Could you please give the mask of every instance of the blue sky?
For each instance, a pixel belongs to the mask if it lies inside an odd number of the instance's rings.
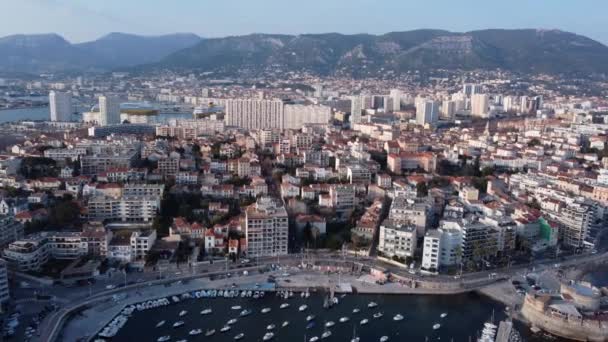
[[[608,0],[366,0],[149,0],[0,0],[0,36],[18,33],[36,33],[57,32],[73,42],[91,40],[110,32],[125,32],[150,35],[178,32],[191,32],[207,37],[216,37],[254,33],[312,33],[329,32],[352,33],[381,33],[422,28],[435,28],[456,31],[465,31],[487,28],[535,28],[560,29],[585,35],[608,45]]]

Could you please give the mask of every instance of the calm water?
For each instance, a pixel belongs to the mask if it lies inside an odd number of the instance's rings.
[[[173,342],[184,338],[190,341],[234,341],[234,336],[242,332],[246,335],[241,341],[261,341],[269,324],[276,324],[274,341],[304,341],[305,336],[309,339],[314,336],[320,337],[324,330],[325,321],[334,321],[336,325],[331,328],[332,336],[322,341],[348,341],[352,338],[354,329],[362,341],[379,341],[381,336],[386,335],[393,341],[438,341],[468,341],[470,336],[473,342],[478,331],[482,329],[483,323],[491,318],[493,312],[496,321],[504,318],[504,306],[472,293],[463,295],[445,296],[425,296],[403,295],[397,296],[369,295],[349,295],[341,299],[339,304],[330,309],[322,309],[323,297],[314,295],[307,299],[303,299],[298,296],[287,300],[280,299],[271,294],[262,299],[193,299],[155,309],[135,313],[113,341],[155,341],[159,336],[170,335]],[[204,330],[215,329],[216,333],[213,337],[189,336],[189,330],[198,328]],[[253,314],[243,318],[238,317],[241,310],[230,310],[233,305],[240,305],[244,309],[253,309]],[[238,322],[232,326],[231,330],[225,333],[218,331],[232,318],[237,318]],[[308,315],[316,315],[314,328],[306,330]],[[199,314],[204,308],[212,308],[214,313],[204,316]],[[171,324],[182,319],[186,324],[174,329]],[[370,309],[366,306],[371,300],[380,304],[376,308]],[[394,321],[393,316],[399,313],[406,318],[401,321]],[[340,324],[339,319],[344,316],[350,317],[350,322]],[[309,308],[303,312],[298,312],[298,307],[303,304],[307,304]],[[265,306],[273,310],[265,315],[259,312]],[[372,318],[374,312],[383,312],[384,316],[377,319]],[[159,328],[154,327],[160,320],[166,320],[166,324]],[[362,327],[359,322],[366,317],[370,322]],[[285,309],[278,308],[284,302],[290,303],[290,307]],[[187,310],[189,314],[178,318],[178,313],[183,310]],[[286,320],[291,323],[285,328],[281,328],[281,323]],[[434,323],[441,323],[439,330],[433,330]],[[355,314],[351,311],[355,308],[360,308],[360,312]],[[439,318],[442,312],[449,314],[444,318]]]
[[[608,286],[608,266],[599,266],[595,271],[584,276],[584,280],[588,281],[594,285],[599,287]]]
[[[0,123],[24,120],[49,120],[50,116],[49,107],[37,107],[35,108],[12,109],[8,110],[0,110]],[[188,119],[193,117],[191,113],[161,113],[153,118],[153,122],[162,123],[166,122],[168,120],[178,118],[184,118]],[[75,119],[79,119],[79,117],[75,117]]]

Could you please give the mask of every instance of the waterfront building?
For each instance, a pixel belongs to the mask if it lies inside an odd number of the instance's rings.
[[[4,258],[12,267],[22,272],[33,271],[39,271],[43,265],[47,263],[50,256],[49,249],[48,238],[43,234],[37,234],[13,242],[3,251]]]
[[[416,251],[417,243],[417,229],[415,226],[387,219],[382,222],[380,226],[378,249],[381,252],[388,258],[398,257],[403,258],[409,258],[413,257]]]
[[[51,121],[55,121],[64,122],[71,121],[71,116],[73,111],[72,104],[72,99],[71,94],[62,92],[54,91],[49,92],[49,103],[50,117]]]
[[[287,212],[280,200],[269,197],[260,197],[257,202],[246,209],[245,226],[245,234],[247,242],[247,255],[250,257],[256,257],[286,255],[288,252],[288,217]]]

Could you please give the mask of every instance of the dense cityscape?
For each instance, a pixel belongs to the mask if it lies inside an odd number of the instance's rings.
[[[161,342],[209,341],[437,341],[519,342],[528,341],[608,341],[608,64],[608,47],[598,41],[565,31],[538,29],[493,29],[459,32],[427,29],[380,34],[254,34],[210,39],[187,33],[159,36],[140,36],[114,32],[93,41],[71,43],[57,34],[18,34],[0,38],[0,341],[125,341],[138,339]],[[92,22],[99,12],[88,9]]]

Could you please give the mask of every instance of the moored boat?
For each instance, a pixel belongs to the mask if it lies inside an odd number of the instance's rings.
[[[393,319],[395,321],[400,321],[404,319],[404,316],[400,314],[398,314],[394,316]]]
[[[168,335],[164,335],[166,336],[162,336],[157,339],[157,342],[165,342],[170,340],[172,338]]]
[[[190,331],[189,334],[190,335],[192,336],[199,335],[202,333],[202,329],[194,329]]]
[[[244,333],[241,333],[237,334],[235,337],[234,335],[234,340],[239,340],[243,338],[244,338],[245,334]]]
[[[173,328],[176,328],[181,326],[184,325],[184,321],[178,321],[173,324]]]

